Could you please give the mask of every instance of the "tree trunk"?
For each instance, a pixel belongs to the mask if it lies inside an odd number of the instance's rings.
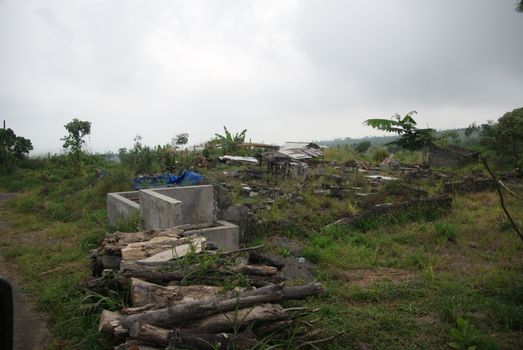
[[[252,332],[247,332],[235,334],[229,334],[225,333],[217,334],[211,334],[200,332],[193,333],[185,330],[170,330],[137,322],[130,331],[130,336],[133,338],[171,348],[177,348],[203,350],[228,349],[250,349],[258,342]]]
[[[249,308],[245,308],[211,316],[191,323],[183,327],[196,333],[199,330],[206,333],[237,332],[238,330],[247,328],[254,324],[279,321],[286,319],[288,316],[281,305],[277,304],[262,304]]]
[[[234,272],[240,272],[251,275],[264,276],[270,276],[274,275],[278,272],[277,268],[271,266],[263,265],[245,265],[241,264],[243,265],[238,265],[229,267],[228,269]]]
[[[131,285],[130,294],[133,306],[138,307],[150,304],[154,304],[155,308],[159,308],[190,301],[211,299],[219,294],[222,291],[223,287],[201,285],[179,286],[168,286],[164,287],[159,285],[140,280],[141,279],[131,278]]]

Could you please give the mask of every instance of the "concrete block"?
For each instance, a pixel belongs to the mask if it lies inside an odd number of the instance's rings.
[[[208,222],[212,222],[216,220],[214,197],[214,190],[212,185],[201,185],[197,186],[190,186],[166,188],[154,189],[150,190],[155,192],[182,202],[182,210],[183,224],[190,224]]]
[[[182,202],[171,197],[166,196],[154,190],[140,190],[140,214],[143,223],[144,229],[166,229],[170,227],[183,225]]]
[[[111,226],[116,227],[119,222],[127,220],[130,215],[134,212],[139,213],[140,211],[140,207],[138,203],[137,203],[139,195],[137,191],[130,191],[132,192],[109,193],[107,195],[107,205],[108,221]]]
[[[185,233],[195,234],[197,233],[203,236],[208,240],[216,244],[221,250],[227,251],[239,249],[239,228],[238,226],[226,221],[218,220],[220,221],[216,221],[216,226],[202,229],[188,231]]]

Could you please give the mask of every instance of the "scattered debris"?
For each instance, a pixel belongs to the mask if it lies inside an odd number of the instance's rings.
[[[257,159],[253,157],[248,157],[236,156],[226,155],[218,158],[220,161],[229,164],[257,164],[259,163],[258,159]]]
[[[380,170],[383,171],[392,171],[399,170],[400,168],[400,163],[398,160],[394,159],[394,155],[392,154],[380,163]]]
[[[349,225],[359,227],[364,225],[375,218],[384,217],[390,217],[395,215],[408,213],[409,210],[416,210],[422,213],[433,215],[438,211],[447,211],[451,209],[452,201],[452,197],[445,195],[439,195],[434,197],[417,199],[410,201],[395,203],[386,203],[376,205],[355,216],[341,219],[329,225],[329,226],[342,225]]]
[[[398,180],[398,178],[389,176],[377,175],[367,175],[364,177],[371,179],[379,180],[390,181]]]

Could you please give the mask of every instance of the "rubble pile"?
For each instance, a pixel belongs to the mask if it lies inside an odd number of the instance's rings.
[[[320,284],[314,282],[302,285],[287,285],[281,273],[283,266],[281,262],[263,254],[260,246],[225,252],[220,251],[202,236],[194,233],[195,225],[187,225],[160,231],[145,231],[129,233],[117,232],[106,237],[98,249],[92,252],[94,277],[87,282],[87,288],[102,295],[116,293],[129,296],[129,305],[119,310],[104,310],[99,320],[99,331],[112,337],[117,344],[115,349],[161,349],[172,348],[195,349],[249,349],[262,344],[274,345],[294,337],[298,348],[332,339],[332,337],[321,338],[321,332],[314,328],[313,322],[303,322],[303,318],[315,311],[304,307],[284,308],[281,303],[286,300],[302,299],[322,294],[324,290]]]

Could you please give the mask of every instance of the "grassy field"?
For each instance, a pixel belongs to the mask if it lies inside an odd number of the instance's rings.
[[[355,213],[359,210],[351,199],[324,198],[313,193],[312,186],[304,185],[297,203],[278,198],[271,207],[258,213],[267,222],[290,220],[294,225],[284,228],[261,226],[255,229],[250,239],[270,244],[273,235],[284,235],[304,245],[303,255],[307,260],[317,263],[316,276],[327,288],[327,293],[319,299],[311,299],[307,303],[320,309],[318,326],[331,334],[341,331],[346,332],[321,349],[435,349],[448,348],[471,349],[520,349],[523,345],[523,245],[507,223],[494,192],[455,196],[451,214],[431,218],[408,215],[393,222],[377,221],[363,232],[346,226],[324,227],[337,218]],[[49,317],[54,339],[49,349],[102,349],[110,344],[110,340],[100,340],[96,327],[101,309],[117,310],[124,302],[118,298],[96,295],[82,288],[82,281],[90,275],[89,250],[97,246],[106,231],[105,193],[112,191],[128,190],[130,175],[124,168],[94,160],[84,168],[83,176],[72,177],[68,168],[58,160],[41,164],[0,179],[2,190],[21,192],[20,196],[2,209],[1,214],[12,227],[0,232],[0,248],[4,257],[16,267],[27,291]],[[506,198],[515,218],[523,218],[523,206],[520,200]],[[94,168],[105,166],[113,176],[97,179],[94,175]],[[259,204],[260,198],[242,198],[232,190],[229,195],[234,200]],[[205,175],[218,183],[223,181],[223,168]],[[285,181],[276,184],[285,191],[296,191],[296,182]],[[440,184],[419,182],[432,193]],[[354,183],[363,180],[354,176]]]

